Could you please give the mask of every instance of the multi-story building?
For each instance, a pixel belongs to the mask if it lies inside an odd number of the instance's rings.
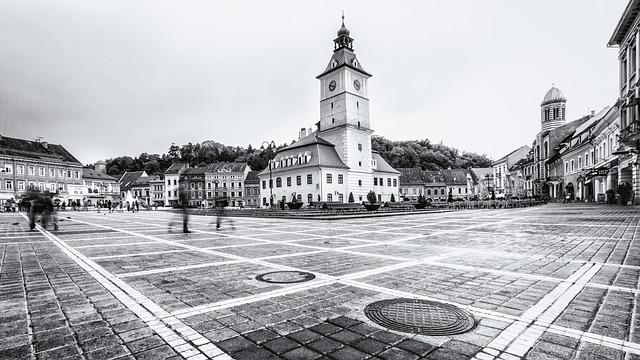
[[[389,166],[371,147],[372,130],[370,124],[368,90],[368,80],[371,76],[363,67],[353,50],[353,39],[343,23],[334,42],[334,52],[326,68],[317,78],[320,82],[320,120],[317,124],[317,130],[311,133],[301,132],[299,141],[277,151],[274,159],[270,161],[269,167],[258,174],[261,181],[261,196],[263,205],[271,204],[275,201],[290,201],[293,196],[305,202],[322,201],[334,201],[347,202],[351,195],[357,203],[365,200],[369,191],[375,191],[380,201],[390,201],[392,193],[398,195],[398,180],[400,173]]]
[[[402,197],[414,201],[418,200],[419,195],[423,195],[427,201],[443,200],[447,200],[450,193],[454,199],[461,198],[467,198],[478,193],[474,181],[475,175],[471,174],[471,169],[447,169],[432,171],[426,171],[419,168],[400,168],[400,183],[399,190]]]
[[[260,199],[260,180],[257,175],[259,171],[249,171],[244,182],[245,190],[244,188],[245,196],[245,206],[255,208],[260,207],[261,204]]]
[[[246,202],[245,180],[251,170],[249,166],[245,163],[233,162],[234,163],[223,162],[211,164],[207,167],[205,172],[206,196],[210,203],[218,199],[225,198],[228,202],[229,206],[236,207],[241,207],[245,206]]]
[[[149,186],[150,194],[147,200],[147,204],[150,206],[162,206],[166,203],[165,196],[165,181],[163,173],[158,175],[153,175],[149,181]]]
[[[205,175],[205,173],[208,167],[196,167],[194,168],[186,168],[180,173],[179,182],[180,191],[184,191],[187,199],[188,205],[201,207],[204,201],[206,205]]]
[[[613,106],[600,120],[593,128],[591,141],[592,147],[589,160],[590,166],[587,173],[585,183],[591,183],[595,201],[605,201],[606,197],[606,191],[611,189],[615,191],[620,181],[632,183],[631,168],[633,165],[629,163],[632,153],[623,150],[619,152],[620,126],[620,112],[618,106]]]
[[[113,177],[106,174],[104,161],[99,161],[94,165],[94,169],[87,168],[83,168],[83,173],[82,182],[83,192],[86,193],[87,205],[94,205],[100,202],[111,201],[112,204],[118,202],[121,197],[120,190],[120,185],[115,177]]]
[[[511,195],[515,194],[515,190],[514,186],[515,182],[511,175],[512,167],[517,163],[523,159],[526,158],[531,149],[529,146],[525,145],[494,161],[492,164],[494,183],[494,192],[497,197],[503,197],[506,195]]]
[[[582,200],[593,201],[597,198],[594,192],[593,181],[589,176],[597,160],[594,150],[594,143],[598,143],[594,135],[594,130],[604,117],[612,111],[612,107],[607,107],[576,128],[569,136],[562,140],[558,152],[562,161],[562,168],[564,189],[557,189],[558,192],[564,190],[565,197],[568,196],[572,200],[580,201]]]
[[[640,65],[638,61],[638,50],[640,46],[640,0],[630,0],[621,17],[607,45],[619,47],[618,55],[619,61],[619,73],[620,87],[618,104],[620,108],[619,132],[621,148],[615,150],[620,156],[619,163],[617,167],[618,177],[617,181],[630,184],[633,190],[632,197],[634,204],[640,204],[640,144]]]
[[[71,200],[81,199],[85,194],[77,194],[76,187],[82,188],[82,164],[61,145],[38,141],[32,141],[0,136],[0,205],[9,199],[18,201],[29,188],[57,193],[60,200],[67,202]]]
[[[181,173],[187,168],[188,168],[188,164],[180,163],[173,163],[164,173],[165,183],[164,190],[164,194],[165,206],[169,206],[176,205],[179,200],[179,178]]]

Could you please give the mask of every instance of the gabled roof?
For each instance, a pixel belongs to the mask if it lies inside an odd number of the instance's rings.
[[[233,163],[225,162],[218,162],[213,164],[212,164],[207,168],[206,172],[244,172],[247,167],[247,163],[241,162],[231,162]]]
[[[467,179],[466,175],[470,171],[466,169],[444,169],[439,171],[444,177],[445,183],[448,185],[467,185]]]
[[[259,184],[258,171],[249,171],[246,178],[245,179],[245,185],[248,184]]]
[[[607,46],[611,47],[612,46],[621,45],[629,31],[632,27],[640,11],[640,0],[631,0],[628,4],[623,13],[607,45]]]
[[[183,169],[188,168],[188,164],[182,163],[174,163],[163,173],[168,174],[179,174]]]
[[[75,165],[82,165],[78,160],[61,145],[52,144],[45,142],[40,142],[0,136],[0,155],[5,155],[15,157],[20,157],[49,162],[67,163]]]
[[[96,170],[92,169],[83,168],[83,179],[98,180],[110,182],[115,182],[118,180],[117,179],[113,177]]]
[[[345,47],[342,47],[335,50],[327,66],[323,72],[315,78],[319,78],[328,73],[338,69],[343,66],[347,67],[362,73],[367,76],[371,77],[372,75],[365,71],[362,67],[353,50]]]
[[[208,167],[196,167],[194,168],[188,168],[184,170],[181,174],[182,175],[196,175],[203,174],[207,171]]]
[[[126,172],[119,177],[118,182],[119,183],[124,187],[127,187],[137,180],[142,177],[147,177],[147,175],[145,171],[137,171],[133,172]]]
[[[373,160],[375,160],[377,164],[376,169],[373,170],[374,173],[383,173],[400,174],[400,172],[395,169],[388,164],[376,151],[372,152],[372,156]]]
[[[287,171],[294,169],[312,167],[335,168],[350,169],[344,163],[336,151],[335,146],[326,140],[320,137],[314,132],[295,143],[287,147],[281,149],[277,151],[273,160],[274,162],[278,162],[282,159],[288,157],[297,159],[299,155],[303,155],[306,153],[311,154],[309,162],[303,163],[297,162],[296,164],[284,167],[272,167],[271,170],[272,175],[276,173]],[[269,174],[269,166],[257,175]]]

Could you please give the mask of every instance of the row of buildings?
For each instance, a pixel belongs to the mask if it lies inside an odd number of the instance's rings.
[[[515,194],[523,192],[527,195],[538,195],[560,200],[593,201],[603,202],[614,195],[624,200],[628,197],[632,204],[640,204],[640,175],[640,122],[639,118],[640,92],[640,64],[637,59],[640,42],[640,0],[631,0],[625,9],[607,46],[618,47],[619,71],[619,93],[615,103],[601,110],[568,122],[565,115],[567,100],[559,89],[552,87],[545,95],[541,104],[540,122],[541,128],[530,146],[524,146],[492,163],[496,192],[500,194]]]

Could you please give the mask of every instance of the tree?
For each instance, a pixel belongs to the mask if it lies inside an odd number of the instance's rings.
[[[377,197],[376,193],[372,190],[371,189],[367,195],[367,199],[371,205],[375,204],[377,201]]]
[[[353,193],[351,191],[348,198],[348,202],[350,203],[354,203],[355,200],[354,199]]]
[[[173,142],[169,149],[168,154],[169,157],[172,161],[177,160],[178,160],[179,156],[179,152],[180,148],[174,143]]]

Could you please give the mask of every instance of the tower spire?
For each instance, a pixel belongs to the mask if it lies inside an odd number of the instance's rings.
[[[344,26],[344,10],[342,10],[342,26]]]

